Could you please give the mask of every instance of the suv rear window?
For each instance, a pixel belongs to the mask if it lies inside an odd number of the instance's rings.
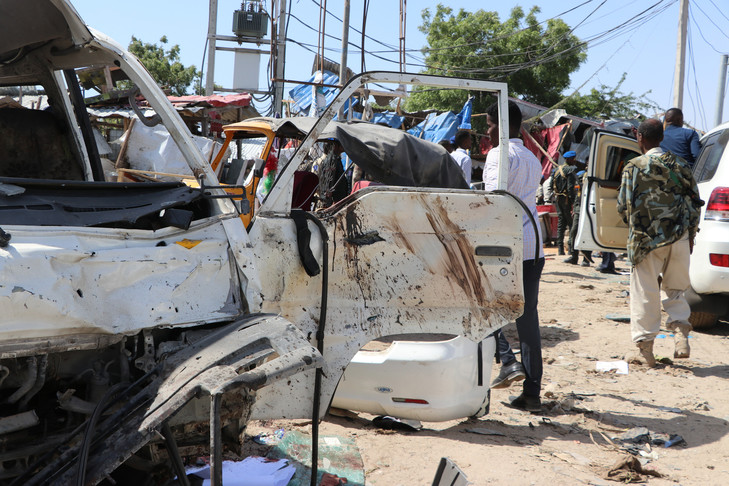
[[[703,144],[694,168],[694,177],[698,183],[710,180],[714,175],[726,146],[727,138],[729,138],[729,129],[710,135]]]

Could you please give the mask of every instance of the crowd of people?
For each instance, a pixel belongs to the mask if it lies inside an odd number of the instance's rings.
[[[640,124],[635,132],[641,156],[628,160],[622,169],[617,208],[628,228],[627,259],[631,266],[630,283],[631,339],[636,349],[624,357],[630,364],[654,367],[653,342],[661,326],[661,303],[668,316],[666,327],[674,333],[674,358],[689,358],[690,311],[685,294],[689,286],[689,257],[697,230],[701,200],[691,170],[699,151],[698,136],[694,131],[683,127],[683,116],[679,108],[666,111],[663,125],[658,119],[647,119]],[[578,264],[579,258],[576,239],[586,164],[576,160],[576,152],[567,149],[562,155],[563,162],[555,166],[548,180],[542,180],[542,165],[534,154],[525,147],[520,135],[522,115],[518,105],[509,101],[509,142],[506,148],[499,146],[497,106],[493,105],[487,112],[488,136],[493,147],[487,155],[483,171],[484,190],[496,189],[500,150],[508,150],[508,191],[520,198],[536,220],[538,190],[555,205],[558,218],[556,245],[559,255],[569,255],[565,263]],[[541,410],[542,357],[538,310],[539,283],[544,264],[541,236],[525,213],[523,220],[523,278],[524,312],[516,321],[521,361],[502,332],[496,332],[498,358],[501,363],[500,372],[493,381],[492,388],[505,388],[522,381],[522,393],[509,403],[511,407],[531,412]],[[472,165],[468,152],[471,139],[459,131],[455,138],[441,145],[452,145],[451,155],[465,173]],[[602,261],[597,270],[606,273],[616,273],[614,252],[602,252]],[[583,251],[583,266],[593,263],[591,252]],[[569,229],[566,249],[563,237]],[[661,301],[661,291],[666,294]]]

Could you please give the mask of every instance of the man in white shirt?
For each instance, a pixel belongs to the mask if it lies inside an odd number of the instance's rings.
[[[459,130],[455,136],[454,144],[456,148],[451,154],[451,156],[464,173],[464,177],[469,185],[471,184],[472,172],[472,161],[470,155],[470,150],[472,145],[471,134],[466,130]]]
[[[537,308],[538,300],[539,282],[544,264],[544,257],[538,225],[534,225],[528,215],[523,214],[523,272],[524,314],[515,320],[519,337],[522,363],[518,362],[508,342],[501,331],[497,333],[497,346],[502,365],[501,371],[492,384],[492,388],[506,388],[513,382],[524,380],[522,394],[511,402],[512,407],[532,412],[541,411],[540,390],[541,392],[542,366],[541,341]],[[520,109],[514,102],[509,101],[509,132],[508,161],[509,165],[507,191],[521,199],[531,213],[534,221],[538,221],[536,206],[536,194],[541,178],[541,165],[533,153],[526,148],[520,138],[522,115]],[[489,191],[497,188],[498,163],[500,152],[498,126],[499,122],[498,107],[494,104],[487,111],[488,135],[494,148],[489,151],[486,160],[483,175],[484,188]]]

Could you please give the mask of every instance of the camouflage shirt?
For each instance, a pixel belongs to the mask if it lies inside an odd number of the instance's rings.
[[[562,164],[555,168],[552,177],[552,188],[553,194],[558,195],[566,196],[571,204],[574,200],[576,196],[575,191],[575,185],[577,184],[576,169],[574,166],[567,164]]]
[[[688,229],[690,239],[695,236],[699,221],[700,208],[703,204],[699,196],[697,185],[686,162],[668,151],[664,153],[659,149],[652,149],[642,156],[630,160],[623,169],[621,186],[619,190],[617,208],[623,219],[629,226],[629,237],[627,245],[628,257],[633,264],[639,264],[651,250],[676,242],[682,238]]]

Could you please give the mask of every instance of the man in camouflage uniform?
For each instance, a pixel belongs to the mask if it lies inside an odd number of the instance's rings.
[[[564,152],[565,163],[558,166],[554,171],[551,178],[551,191],[554,195],[555,201],[555,205],[558,217],[558,230],[557,237],[558,255],[565,255],[563,244],[565,230],[572,225],[572,210],[576,196],[575,191],[576,179],[575,175],[576,171],[574,164],[576,153],[573,151]]]
[[[581,210],[581,198],[584,181],[584,170],[575,173],[575,183],[574,190],[575,194],[574,205],[572,211],[572,221],[569,233],[568,246],[570,257],[563,262],[578,265],[579,253],[575,246],[577,239],[577,234],[579,227],[579,221]],[[593,252],[582,250],[583,260],[581,266],[589,266],[593,261],[591,256]]]
[[[623,170],[617,208],[629,228],[629,238],[627,243],[628,257],[633,265],[630,282],[631,320],[632,339],[638,348],[635,355],[626,358],[629,363],[645,364],[654,368],[653,343],[661,325],[660,292],[662,287],[666,295],[662,305],[668,316],[666,327],[675,333],[674,358],[688,358],[690,353],[688,339],[691,326],[688,321],[690,310],[684,293],[689,286],[689,258],[698,227],[701,202],[696,183],[686,162],[670,152],[664,152],[659,145],[663,137],[663,127],[658,120],[648,119],[638,126],[637,139],[642,155],[629,161]]]

